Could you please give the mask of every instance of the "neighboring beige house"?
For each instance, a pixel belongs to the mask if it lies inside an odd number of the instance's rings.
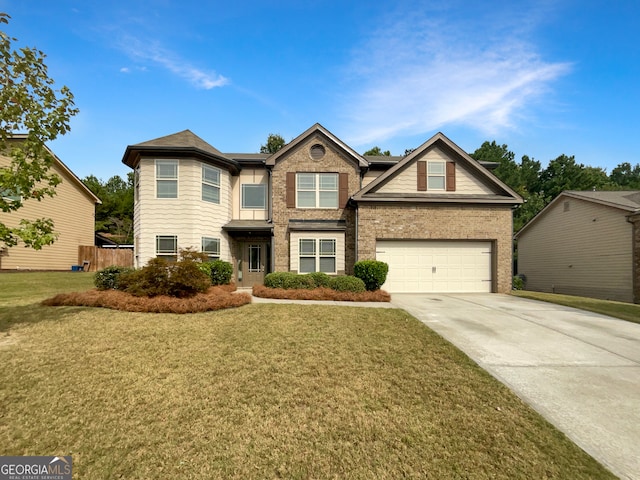
[[[530,290],[640,303],[640,191],[564,191],[515,235],[518,243],[518,272],[526,277],[525,288]]]
[[[351,274],[356,260],[381,259],[391,266],[384,288],[391,292],[508,292],[512,284],[512,208],[523,201],[517,194],[440,132],[406,157],[364,157],[317,123],[273,155],[222,153],[188,130],[127,147],[122,160],[136,172],[134,226],[136,267],[159,255],[173,260],[180,248],[193,247],[233,264],[236,283],[242,287],[262,282],[267,271],[324,272],[331,274]]]
[[[27,248],[20,244],[10,248],[3,248],[0,243],[0,270],[70,270],[78,261],[78,247],[84,245],[94,245],[95,225],[95,204],[101,202],[62,161],[49,150],[55,161],[52,168],[63,180],[56,188],[56,195],[39,201],[32,199],[25,200],[22,207],[11,213],[0,212],[0,221],[10,227],[18,226],[21,219],[51,218],[54,222],[54,230],[59,233],[59,237],[53,244],[38,250]],[[0,168],[9,166],[10,158],[0,155]],[[23,136],[15,134],[12,141],[19,141]]]

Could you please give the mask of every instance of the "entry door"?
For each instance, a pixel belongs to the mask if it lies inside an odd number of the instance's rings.
[[[254,285],[263,283],[264,279],[268,244],[257,242],[246,242],[242,248],[242,254],[240,270],[242,277],[240,282],[242,287],[249,287]]]

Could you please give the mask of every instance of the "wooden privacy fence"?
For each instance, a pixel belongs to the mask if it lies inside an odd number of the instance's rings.
[[[78,246],[78,266],[83,266],[83,270],[95,272],[109,266],[113,265],[133,267],[133,249],[129,248],[102,248],[94,246]]]

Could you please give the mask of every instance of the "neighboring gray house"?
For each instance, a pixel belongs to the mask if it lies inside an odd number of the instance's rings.
[[[518,272],[526,277],[525,289],[530,290],[640,303],[640,191],[564,191],[515,235],[518,247]]]
[[[440,132],[405,157],[364,157],[319,124],[315,124],[274,154],[222,153],[188,130],[127,147],[122,161],[136,171],[134,227],[136,267],[159,255],[174,259],[180,248],[193,247],[234,264],[234,279],[240,287],[262,282],[265,274],[272,271],[323,272],[330,274],[352,274],[355,261],[375,258],[389,263],[390,269],[384,288],[391,292],[509,292],[512,278],[512,208],[523,199]]]

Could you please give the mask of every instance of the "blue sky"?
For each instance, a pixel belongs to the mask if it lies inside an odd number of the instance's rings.
[[[270,133],[280,133],[288,142],[317,121],[361,153],[375,145],[398,155],[419,145],[439,130],[469,153],[489,139],[509,146],[518,159],[525,154],[545,163],[561,154],[575,155],[578,162],[611,170],[621,162],[640,163],[640,5],[635,1],[544,0],[528,1],[402,1],[295,0],[273,1],[111,0],[99,2],[83,0],[0,0],[0,10],[13,18],[2,29],[18,39],[18,46],[35,46],[46,53],[50,76],[73,91],[80,113],[71,122],[71,132],[49,146],[80,178],[93,174],[104,180],[129,170],[120,162],[126,146],[189,129],[223,152],[257,152]]]

